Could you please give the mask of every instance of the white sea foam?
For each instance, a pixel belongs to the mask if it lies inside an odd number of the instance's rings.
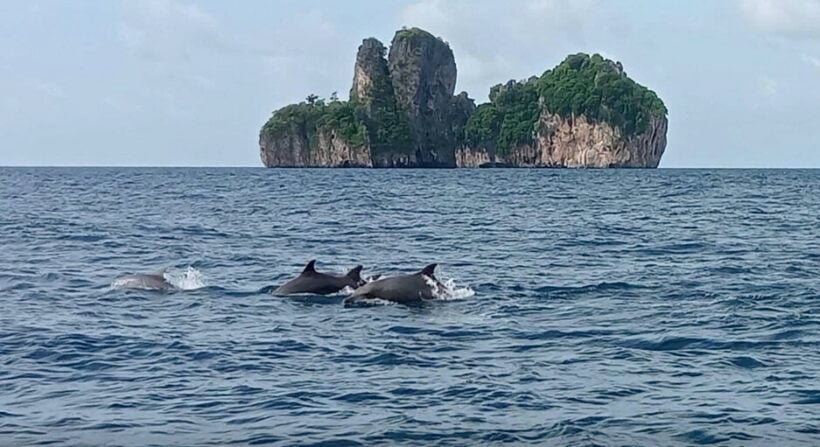
[[[188,266],[185,270],[173,269],[166,270],[163,274],[166,280],[176,288],[180,290],[196,290],[207,286],[202,272],[190,266]]]
[[[445,289],[443,293],[445,296],[440,299],[459,300],[475,297],[476,292],[468,286],[462,286],[457,283],[455,279],[450,278],[443,281],[442,283]]]
[[[469,298],[475,296],[475,291],[467,286],[459,286],[454,279],[450,278],[441,280],[437,282],[431,278],[424,276],[425,279],[432,289],[436,299],[443,300],[460,300]]]

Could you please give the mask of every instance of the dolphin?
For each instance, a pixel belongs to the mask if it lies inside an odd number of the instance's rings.
[[[344,303],[350,304],[364,298],[376,298],[399,303],[409,303],[435,299],[437,290],[443,290],[443,286],[433,274],[438,264],[431,264],[415,274],[393,276],[367,283],[357,289],[353,293]]]
[[[164,275],[166,268],[154,273],[146,273],[132,274],[120,277],[116,279],[112,282],[112,287],[130,289],[157,290],[168,290],[175,289],[175,286],[168,281]]]
[[[338,292],[346,287],[356,288],[360,286],[364,283],[360,275],[362,269],[361,265],[356,266],[343,276],[338,276],[317,272],[315,269],[315,260],[311,260],[305,267],[301,274],[273,291],[273,295],[313,294],[326,295]]]

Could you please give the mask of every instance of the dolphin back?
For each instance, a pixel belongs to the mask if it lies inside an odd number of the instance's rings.
[[[311,260],[305,267],[300,275],[273,291],[273,295],[313,294],[324,295],[336,293],[348,286],[355,288],[363,283],[360,274],[363,266],[357,266],[352,269],[344,276],[336,276],[318,272],[315,269],[315,260]]]
[[[352,299],[359,298],[376,298],[401,303],[405,303],[414,302],[422,300],[429,300],[435,298],[432,288],[422,274],[418,273],[410,275],[402,275],[381,279],[367,284],[355,290],[351,297]]]
[[[165,290],[172,289],[175,287],[166,280],[164,276],[160,274],[131,274],[116,279],[112,282],[112,286],[117,288],[130,289],[155,290]]]

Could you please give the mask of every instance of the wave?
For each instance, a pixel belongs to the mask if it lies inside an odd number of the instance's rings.
[[[599,282],[601,283],[576,286],[543,286],[535,288],[534,291],[539,293],[556,294],[562,295],[567,294],[583,293],[595,291],[623,291],[643,289],[648,287],[639,284],[624,282]],[[524,287],[519,286],[512,289],[519,291],[526,291]]]
[[[819,343],[820,251],[814,228],[820,205],[815,199],[820,172],[746,173],[718,172],[704,184],[698,171],[387,171],[143,170],[47,171],[14,182],[14,171],[0,169],[0,195],[16,212],[0,214],[6,249],[0,257],[0,291],[5,309],[0,319],[0,377],[5,405],[0,406],[0,446],[99,444],[207,445],[252,444],[293,445],[451,444],[588,445],[815,445],[820,433]],[[434,257],[443,262],[437,299],[406,305],[367,299],[349,310],[341,303],[351,292],[277,299],[264,294],[295,274],[293,264],[315,256],[333,258],[337,266],[359,263],[408,270]],[[176,268],[166,275],[180,288],[168,292],[104,290],[124,267],[158,266],[171,261]],[[680,188],[693,187],[678,198],[658,198]],[[433,184],[447,194],[419,194]],[[782,220],[752,210],[781,211]],[[770,199],[751,203],[749,191]]]

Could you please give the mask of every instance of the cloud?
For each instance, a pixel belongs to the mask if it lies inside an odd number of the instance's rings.
[[[124,3],[122,23],[119,28],[119,38],[128,49],[141,57],[157,63],[167,63],[177,60],[189,60],[199,53],[213,51],[222,51],[233,47],[226,37],[218,20],[213,16],[196,5],[178,0],[131,0]]]
[[[176,97],[180,104],[184,104],[185,91],[202,92],[217,89],[220,66],[213,63],[215,59],[225,62],[234,57],[241,47],[231,36],[217,17],[199,6],[184,0],[126,0],[123,4],[118,30],[119,43],[125,48],[125,54],[135,66],[131,69],[134,74],[143,78],[143,82],[153,87],[147,93],[155,102],[172,103]],[[106,104],[111,107],[116,100]]]
[[[542,19],[547,18],[554,22],[560,20],[567,26],[576,26],[583,23],[584,20],[592,10],[597,7],[600,2],[599,0],[529,0],[525,2],[525,8],[537,18]]]
[[[269,87],[264,94],[268,95],[270,103],[275,107],[302,100],[311,92],[325,98],[335,90],[343,99],[349,90],[357,46],[366,35],[361,35],[358,31],[341,33],[336,25],[341,19],[333,13],[332,8],[308,8],[289,15],[278,17],[276,22],[257,31],[247,46],[252,52],[260,71]],[[304,27],[306,23],[310,24],[309,30]]]
[[[820,39],[820,0],[737,0],[741,12],[748,22],[754,27],[762,31],[791,38],[807,38]]]
[[[801,55],[801,60],[807,64],[815,68],[820,69],[820,58],[814,57],[806,54],[802,54],[804,55]]]

